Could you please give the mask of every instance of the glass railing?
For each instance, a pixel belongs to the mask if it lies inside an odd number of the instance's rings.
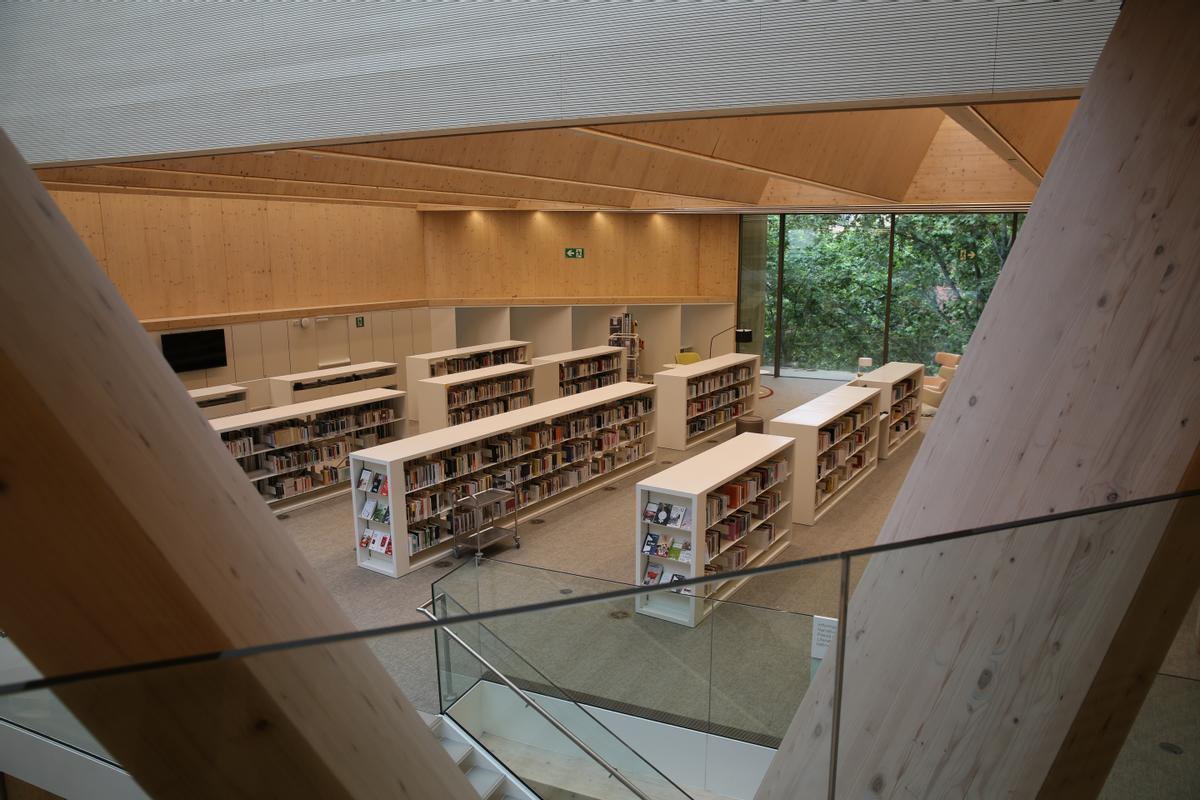
[[[479,761],[459,761],[464,771],[494,756],[517,779],[494,794],[618,798],[752,798],[781,746],[789,756],[771,780],[786,780],[788,798],[878,796],[880,775],[860,754],[898,729],[897,720],[941,713],[937,707],[911,707],[927,681],[946,681],[940,702],[979,701],[980,722],[1026,702],[1020,692],[1056,690],[1077,704],[1088,686],[1062,686],[1055,662],[1039,646],[1061,652],[1111,635],[1124,613],[1110,598],[1112,565],[1143,536],[1157,536],[1178,504],[1199,502],[1192,494],[943,535],[752,569],[668,586],[641,587],[497,560],[469,560],[431,586],[431,620],[289,644],[189,656],[174,665],[129,666],[100,674],[29,679],[30,667],[0,661],[0,674],[18,677],[0,688],[0,718],[131,770],[152,797],[190,765],[159,766],[145,756],[147,743],[186,735],[213,737],[214,757],[254,770],[245,738],[230,734],[259,689],[246,675],[264,676],[372,655],[383,665],[374,679],[392,682],[421,710],[444,715],[479,744]],[[1128,737],[1101,787],[1104,798],[1200,797],[1200,662],[1194,609],[1163,672],[1153,679]],[[950,758],[938,774],[907,774],[887,791],[925,796],[989,795]],[[1058,631],[1051,620],[1029,619],[1032,598],[1060,592],[1064,606],[1095,606],[1093,627]],[[961,652],[957,645],[969,626],[1001,618],[1023,633],[992,652]],[[197,709],[196,717],[163,714],[159,698],[200,686],[222,698],[221,709]],[[702,608],[694,628],[651,616],[638,598],[697,603]],[[964,740],[950,729],[930,731],[923,748],[973,747],[980,757],[963,759],[964,770],[1004,742]],[[1066,585],[1029,584],[1033,559],[1056,559]],[[892,654],[928,652],[928,669],[897,674],[888,670]],[[212,785],[212,796],[237,794],[230,785]],[[987,567],[967,575],[963,564]]]

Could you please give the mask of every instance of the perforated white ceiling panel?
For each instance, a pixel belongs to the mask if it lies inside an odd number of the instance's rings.
[[[452,129],[805,104],[1077,88],[1085,82],[1116,17],[1120,0],[1022,2],[1018,0],[778,2],[771,0],[434,0],[405,2],[133,0],[3,0],[0,4],[0,123],[31,163],[48,164],[333,140],[364,139]]]

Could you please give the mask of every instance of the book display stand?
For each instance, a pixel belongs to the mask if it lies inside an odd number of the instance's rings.
[[[189,395],[196,401],[198,406],[206,418],[210,419],[244,413],[248,410],[247,401],[247,390],[244,386],[229,384],[188,390]]]
[[[879,411],[885,417],[880,434],[879,458],[886,459],[913,436],[918,428],[921,409],[921,394],[925,372],[924,365],[910,362],[890,362],[852,381],[849,385],[872,387],[880,390],[882,402],[890,404]]]
[[[417,382],[424,379],[443,376],[486,367],[512,363],[528,363],[531,351],[529,341],[505,340],[483,344],[407,356],[405,360],[407,388],[410,395],[415,396],[418,389]],[[409,412],[415,415],[417,409],[413,408]]]
[[[470,535],[480,524],[506,528],[519,507],[522,516],[539,514],[642,468],[655,452],[655,386],[627,382],[541,403],[534,406],[438,430],[350,454],[357,563],[364,568],[395,578],[447,555],[456,536]],[[455,513],[459,500],[495,487],[513,494],[471,508],[468,513]]]
[[[662,447],[684,450],[731,428],[738,417],[751,413],[755,407],[759,390],[759,359],[757,355],[733,353],[655,373],[654,380],[659,389],[661,433],[660,442]]]
[[[373,361],[272,377],[268,379],[271,406],[276,407],[375,388],[399,389],[400,380],[395,362]]]
[[[745,433],[638,483],[635,504],[635,581],[646,586],[708,575],[718,579],[721,572],[765,564],[775,558],[791,541],[790,509],[793,493],[794,442],[790,437],[752,433]],[[636,597],[637,612],[694,628],[711,610],[711,600],[726,599],[745,579],[720,581]]]
[[[842,385],[769,421],[769,433],[793,437],[796,443],[792,522],[811,526],[876,468],[878,455],[880,420],[879,414],[880,394],[879,389]]]
[[[511,363],[461,372],[417,381],[416,401],[418,408],[419,431],[423,433],[523,408],[556,397],[556,368],[553,364],[536,365]]]
[[[360,392],[214,419],[209,422],[261,495],[277,513],[325,499],[337,490],[345,490],[349,480],[348,456],[352,450],[373,446],[400,437],[405,392],[389,389],[369,389]]]
[[[621,346],[600,346],[532,358],[533,365],[554,364],[558,367],[557,382],[555,388],[556,396],[570,396],[581,392],[614,384],[622,380],[622,374],[624,350]]]

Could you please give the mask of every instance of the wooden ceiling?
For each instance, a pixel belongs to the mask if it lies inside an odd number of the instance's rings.
[[[703,210],[722,211],[904,207],[973,207],[1022,208],[1031,201],[1077,102],[1072,99],[968,106],[860,110],[631,123],[396,140],[36,170],[50,189],[297,199],[396,205],[424,210],[507,209]]]

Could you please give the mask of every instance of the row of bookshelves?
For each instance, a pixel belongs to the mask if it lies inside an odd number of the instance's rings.
[[[347,459],[352,450],[374,446],[399,436],[399,423],[402,418],[404,391],[377,388],[214,419],[208,421],[260,494],[278,511],[296,507],[294,503],[285,501],[319,499],[331,488],[344,486],[349,476]]]
[[[910,436],[916,429],[921,406],[921,395],[925,371],[924,364],[906,362],[890,362],[857,378],[850,385],[877,388],[880,392],[882,401],[887,401],[887,407],[880,410],[884,418],[878,449],[878,458],[885,459],[895,452]]]
[[[396,577],[437,558],[453,542],[455,532],[468,536],[482,525],[544,509],[608,482],[653,455],[656,438],[656,388],[642,384],[622,383],[540,403],[530,407],[418,435],[392,444],[350,453],[351,472],[356,476],[371,472],[370,483],[354,491],[356,549],[361,567]],[[463,498],[494,488],[513,493],[467,514],[460,504]],[[376,501],[367,520],[360,516],[370,499]],[[390,509],[393,496],[403,497],[403,508]],[[387,536],[390,548],[382,546],[374,533]],[[387,482],[374,486],[377,475],[383,475]],[[386,524],[375,516],[387,513]],[[388,504],[388,511],[379,511],[380,504]],[[389,497],[380,492],[389,485]]]
[[[417,381],[418,420],[421,433],[480,419],[518,409],[549,399],[557,394],[557,386],[552,379],[553,366],[549,365],[505,364]]]
[[[636,556],[635,579],[644,585],[711,576],[750,565],[764,563],[777,556],[790,540],[790,529],[785,512],[792,503],[794,443],[789,437],[744,433],[637,484],[635,549]],[[635,605],[639,613],[690,626],[698,624],[711,609],[706,600],[723,598],[736,589],[736,582],[715,581],[697,586],[680,587],[677,591],[638,597]]]
[[[419,381],[431,378],[443,377],[476,370],[511,364],[529,363],[531,342],[518,340],[504,340],[483,344],[411,355],[405,358],[407,389],[413,399],[409,414],[410,418],[417,419],[420,412],[419,403],[416,399],[419,395]]]
[[[757,355],[733,353],[654,373],[655,385],[659,387],[661,445],[683,451],[710,438],[730,426],[737,418],[751,413],[755,407],[759,388],[759,364]]]

